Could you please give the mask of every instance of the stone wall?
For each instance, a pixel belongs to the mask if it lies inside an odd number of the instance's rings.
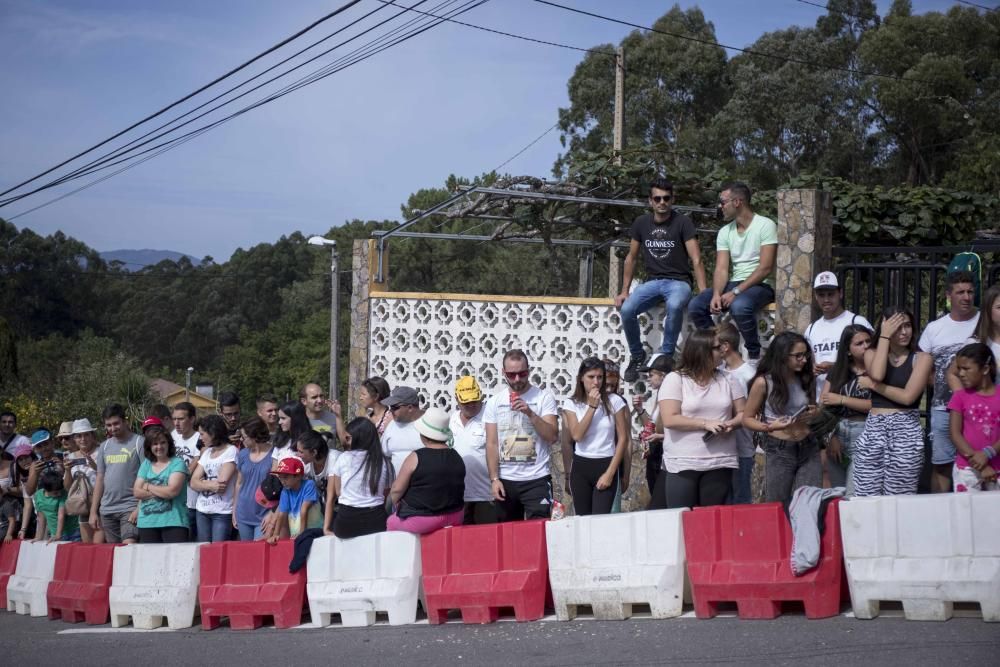
[[[778,246],[776,262],[776,298],[777,314],[775,325],[775,333],[787,330],[803,332],[818,315],[813,306],[812,285],[815,274],[832,268],[832,202],[830,194],[817,190],[781,190],[777,192]]]

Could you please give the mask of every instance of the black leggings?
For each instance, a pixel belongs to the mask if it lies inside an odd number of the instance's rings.
[[[338,505],[332,523],[332,530],[338,538],[345,539],[386,531],[387,516],[384,505],[368,508],[360,508],[344,505]]]
[[[570,479],[570,487],[573,498],[575,515],[580,516],[585,516],[593,514],[610,514],[618,488],[618,475],[616,474],[610,486],[604,490],[598,490],[596,486],[599,479],[607,470],[613,457],[595,459],[585,458],[574,453]]]
[[[187,527],[175,526],[155,528],[138,528],[139,536],[139,543],[143,544],[162,543],[180,543],[187,542],[189,538],[189,532]]]
[[[668,509],[701,507],[725,504],[731,489],[733,469],[727,468],[719,468],[706,471],[685,470],[677,473],[663,472],[664,477],[666,505]]]

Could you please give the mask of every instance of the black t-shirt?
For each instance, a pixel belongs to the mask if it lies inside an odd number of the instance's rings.
[[[669,219],[660,225],[655,222],[652,214],[645,214],[635,219],[631,229],[631,238],[640,244],[649,279],[673,279],[691,282],[691,268],[685,242],[697,234],[693,223],[689,217],[672,210]]]
[[[415,451],[417,458],[417,467],[410,479],[409,485],[401,500],[397,513],[400,520],[413,516],[436,516],[456,511],[464,506],[465,466],[462,457],[452,449],[442,449],[423,447]]]

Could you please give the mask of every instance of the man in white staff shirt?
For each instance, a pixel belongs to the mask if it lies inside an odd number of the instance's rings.
[[[806,329],[805,336],[813,351],[817,398],[820,396],[828,371],[832,368],[837,356],[840,339],[845,328],[850,325],[858,325],[873,329],[871,323],[864,317],[847,310],[843,306],[843,291],[835,274],[829,271],[818,273],[814,281],[814,297],[822,315]]]
[[[423,447],[420,435],[416,428],[416,423],[425,412],[420,407],[420,398],[416,390],[407,386],[396,386],[382,402],[392,413],[393,421],[389,423],[381,437],[382,448],[386,456],[390,456],[396,475],[409,453]]]
[[[462,456],[466,471],[465,484],[465,525],[497,523],[496,508],[493,499],[486,454],[486,434],[483,419],[483,397],[481,389],[475,378],[471,376],[463,376],[456,382],[454,394],[459,408],[451,414],[449,427],[453,435],[454,450]]]
[[[510,391],[500,391],[487,401],[483,417],[487,442],[487,459],[493,496],[497,502],[498,520],[502,522],[551,517],[553,499],[549,460],[549,446],[558,438],[557,405],[552,393],[531,385],[528,360],[523,350],[513,349],[505,353],[501,368]]]

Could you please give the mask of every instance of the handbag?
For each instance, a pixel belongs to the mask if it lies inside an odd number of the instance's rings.
[[[65,505],[67,514],[80,517],[90,515],[93,490],[91,483],[86,475],[80,475],[75,477],[70,487]]]

